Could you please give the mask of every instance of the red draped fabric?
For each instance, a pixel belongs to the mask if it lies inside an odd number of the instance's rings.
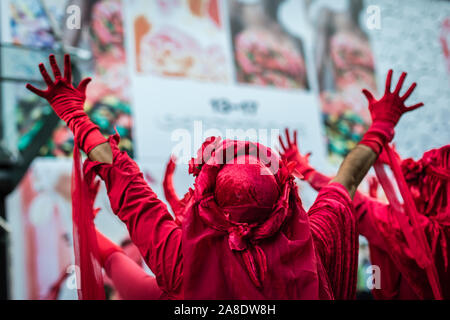
[[[99,258],[96,233],[94,222],[94,213],[93,208],[95,197],[97,193],[93,184],[87,183],[81,169],[81,157],[79,149],[75,142],[74,155],[74,164],[72,176],[72,199],[73,237],[76,271],[78,294],[79,300],[100,300],[105,299],[102,270],[99,262]]]
[[[450,253],[447,242],[450,236],[450,212],[449,201],[450,179],[450,145],[445,147],[425,153],[421,160],[415,161],[409,159],[402,161],[402,169],[415,203],[420,213],[417,225],[424,233],[432,255],[442,293],[444,299],[450,299],[450,274],[448,270],[448,257]],[[395,208],[398,204],[385,205],[373,200],[367,200],[357,211],[364,211],[365,215],[361,221],[361,232],[368,238],[369,242],[376,243],[378,248],[388,255],[373,256],[372,263],[379,265],[388,265],[391,274],[401,273],[401,277],[393,279],[401,284],[397,293],[392,290],[384,295],[383,292],[378,292],[382,298],[388,298],[392,295],[399,297],[430,299],[435,298],[423,266],[418,263],[416,250],[412,250],[416,239],[408,239],[408,234],[412,234],[413,227],[409,218]]]

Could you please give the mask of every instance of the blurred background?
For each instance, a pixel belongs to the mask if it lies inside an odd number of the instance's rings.
[[[257,140],[275,148],[279,132],[286,127],[299,130],[300,151],[312,153],[311,164],[327,175],[335,173],[344,156],[358,143],[369,124],[370,118],[361,89],[382,93],[387,70],[393,67],[397,79],[402,71],[408,71],[407,81],[419,84],[410,102],[425,102],[426,107],[404,117],[397,128],[395,142],[401,156],[419,158],[427,150],[450,143],[450,2],[442,0],[415,0],[396,2],[385,0],[60,0],[1,0],[0,5],[0,255],[1,297],[12,299],[48,299],[59,280],[66,278],[55,299],[77,299],[73,276],[73,260],[70,189],[72,164],[73,136],[45,102],[24,89],[27,82],[44,88],[37,64],[47,61],[48,53],[55,53],[61,59],[64,53],[71,53],[76,82],[89,75],[94,79],[88,90],[86,111],[105,135],[113,134],[116,129],[121,136],[121,148],[136,159],[153,189],[163,199],[162,184],[166,163],[172,153],[179,159],[174,181],[179,196],[183,195],[194,182],[187,172],[187,163],[204,139],[212,135]],[[106,192],[102,187],[96,203],[100,211],[96,219],[97,228],[117,243],[127,241],[127,231],[111,212]],[[358,289],[360,298],[371,298],[367,282],[370,264],[366,240],[361,238]],[[306,209],[312,204],[316,193],[299,181],[302,198]],[[366,181],[361,190],[367,191]]]

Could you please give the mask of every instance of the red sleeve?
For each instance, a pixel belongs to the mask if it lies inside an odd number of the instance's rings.
[[[157,300],[162,297],[163,291],[159,288],[155,278],[149,275],[139,266],[132,260],[122,252],[116,252],[109,256],[105,263],[105,272],[112,281],[115,288],[123,300]]]
[[[124,152],[120,152],[117,146],[119,139],[117,135],[108,139],[113,152],[113,165],[86,160],[85,165],[85,172],[88,179],[94,171],[102,178],[106,186],[112,210],[126,225],[133,242],[139,249],[147,264],[156,276],[159,286],[170,294],[176,293],[181,289],[182,271],[182,255],[181,246],[182,230],[175,222],[167,209],[166,205],[158,199],[156,195],[146,183],[136,163]]]
[[[379,216],[385,216],[388,209],[388,205],[377,200],[373,198],[367,196],[357,191],[353,200],[355,211],[356,216],[358,223],[358,230],[360,234],[367,238],[369,242],[370,246],[375,246],[379,249],[386,251],[386,244],[382,236],[378,230],[375,219]]]
[[[310,219],[311,229],[317,253],[327,273],[329,282],[333,291],[335,299],[351,299],[355,298],[356,290],[357,268],[358,260],[358,234],[356,228],[356,219],[354,213],[352,201],[348,192],[340,183],[332,183],[321,190],[314,204],[308,213]]]

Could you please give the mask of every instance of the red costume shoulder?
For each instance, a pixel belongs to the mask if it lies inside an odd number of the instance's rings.
[[[355,298],[356,290],[356,283],[358,256],[358,234],[356,228],[356,219],[354,214],[352,201],[348,192],[343,186],[337,183],[333,183],[323,188],[322,188],[314,204],[308,212],[311,228],[312,235],[317,254],[326,272],[328,278],[328,282],[334,294],[335,299],[351,299]]]

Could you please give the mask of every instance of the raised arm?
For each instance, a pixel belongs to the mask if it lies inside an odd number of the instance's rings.
[[[49,60],[54,76],[53,81],[42,62],[39,66],[42,76],[48,87],[46,90],[40,90],[27,83],[26,87],[35,94],[47,100],[55,112],[68,126],[74,134],[76,143],[88,154],[92,152],[97,146],[106,143],[106,139],[102,135],[96,125],[92,123],[87,115],[84,111],[84,105],[86,98],[86,90],[88,85],[91,81],[91,78],[87,78],[81,81],[78,87],[75,88],[72,83],[72,74],[70,56],[65,54],[64,61],[65,68],[63,77],[58,66],[54,55],[50,55]],[[107,160],[113,160],[108,158],[104,157]]]
[[[162,297],[163,293],[161,289],[158,286],[155,278],[146,273],[138,264],[126,255],[122,249],[97,230],[97,241],[99,249],[101,264],[106,273],[113,283],[121,298],[125,300],[156,300]]]
[[[84,79],[76,89],[72,84],[70,56],[65,55],[65,70],[63,78],[56,62],[55,56],[51,55],[50,62],[55,78],[54,82],[50,77],[43,64],[39,66],[43,77],[48,86],[47,90],[42,91],[28,84],[27,88],[48,101],[53,109],[61,119],[65,121],[74,134],[76,143],[88,154],[90,159],[85,162],[85,175],[88,180],[98,174],[105,183],[113,212],[127,225],[132,240],[139,249],[146,262],[157,278],[159,286],[170,294],[175,293],[181,288],[182,260],[181,245],[181,230],[175,222],[165,206],[147,184],[136,163],[125,153],[121,152],[118,148],[119,136],[110,137],[108,141],[103,137],[98,128],[89,118],[84,111],[84,104],[86,97],[86,89],[90,79]]]
[[[407,74],[403,72],[393,93],[391,90],[391,82],[393,71],[389,70],[386,82],[385,94],[380,100],[376,100],[368,90],[362,90],[369,102],[369,108],[372,119],[372,125],[366,133],[359,145],[352,150],[346,157],[333,181],[342,184],[348,191],[353,198],[357,188],[368,171],[382,151],[384,144],[392,141],[394,134],[394,129],[403,114],[414,110],[423,106],[423,103],[419,103],[410,107],[405,107],[405,101],[412,93],[416,86],[415,82],[402,97],[400,93]]]

